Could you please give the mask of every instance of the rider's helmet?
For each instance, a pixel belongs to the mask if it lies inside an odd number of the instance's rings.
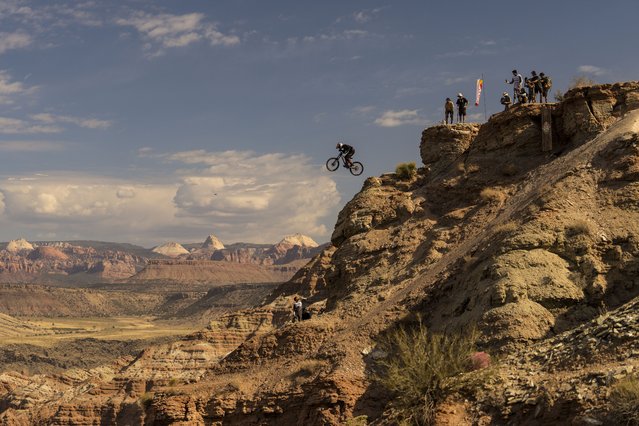
[[[343,143],[339,142],[341,143],[337,143],[336,148],[337,149],[341,149],[343,145]]]

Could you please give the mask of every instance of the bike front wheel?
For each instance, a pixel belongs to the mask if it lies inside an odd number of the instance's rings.
[[[326,163],[326,168],[330,171],[336,171],[339,167],[339,159],[336,157],[332,158],[329,158]]]
[[[358,176],[362,174],[363,172],[364,167],[363,167],[362,163],[355,161],[355,163],[354,161],[349,169],[351,174],[355,176]]]

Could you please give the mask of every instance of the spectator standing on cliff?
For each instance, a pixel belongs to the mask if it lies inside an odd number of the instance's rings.
[[[541,101],[543,97],[543,102],[548,102],[547,98],[549,93],[552,86],[552,82],[551,79],[542,72],[539,74],[540,78],[539,83],[541,90],[540,101]]]
[[[446,98],[445,107],[445,123],[449,125],[448,120],[450,116],[450,124],[453,124],[454,114],[454,105],[451,99],[450,98]]]
[[[536,102],[536,98],[538,93],[540,96],[540,103],[542,102],[541,93],[542,93],[541,89],[540,78],[537,74],[535,70],[531,71],[531,78],[529,79],[529,83],[533,86],[534,90],[534,93],[529,95],[529,98],[530,102]]]
[[[509,92],[503,92],[500,102],[503,106],[504,104],[504,111],[508,110],[510,106],[512,103],[512,101],[508,93]]]
[[[510,82],[506,79],[505,82],[508,84],[513,84],[513,97],[514,99],[518,99],[518,95],[522,87],[523,81],[523,77],[520,75],[516,69],[512,71],[513,77]]]
[[[527,89],[528,93],[528,98],[533,104],[535,101],[535,84],[527,77],[525,78],[524,79],[524,85]]]
[[[458,96],[456,103],[458,108],[458,123],[464,123],[465,121],[466,113],[466,109],[469,102],[463,95],[462,93],[459,93]]]
[[[297,321],[302,321],[303,315],[303,303],[301,298],[295,295],[294,299],[293,310],[294,318],[294,322]]]

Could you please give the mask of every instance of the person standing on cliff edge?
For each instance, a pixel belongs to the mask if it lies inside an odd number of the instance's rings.
[[[450,98],[446,98],[445,107],[445,123],[449,125],[448,120],[450,116],[450,124],[453,124],[454,112],[454,105],[451,99]]]
[[[456,102],[458,109],[458,123],[464,123],[465,121],[466,113],[466,109],[469,102],[463,95],[462,93],[458,93],[458,98]]]
[[[520,94],[520,90],[522,89],[523,77],[518,72],[515,68],[512,72],[513,76],[513,77],[510,82],[507,79],[504,81],[508,84],[513,84],[513,98],[514,100],[518,99],[518,95]]]

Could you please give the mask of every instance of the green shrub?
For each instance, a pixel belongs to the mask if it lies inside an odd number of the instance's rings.
[[[470,382],[462,377],[462,373],[467,372],[469,367],[469,357],[475,351],[477,332],[473,329],[465,334],[453,334],[453,335],[429,333],[420,321],[417,327],[411,328],[401,327],[390,333],[381,344],[388,357],[380,362],[384,372],[377,376],[377,380],[395,396],[391,405],[400,421],[408,424],[425,425],[432,423],[437,403],[447,396],[465,386],[469,386]]]
[[[620,425],[639,425],[639,379],[634,376],[628,376],[618,382],[612,387],[610,395],[610,412]]]
[[[416,162],[410,162],[408,163],[400,163],[396,168],[395,172],[398,177],[403,180],[409,180],[415,177],[416,173]]]

